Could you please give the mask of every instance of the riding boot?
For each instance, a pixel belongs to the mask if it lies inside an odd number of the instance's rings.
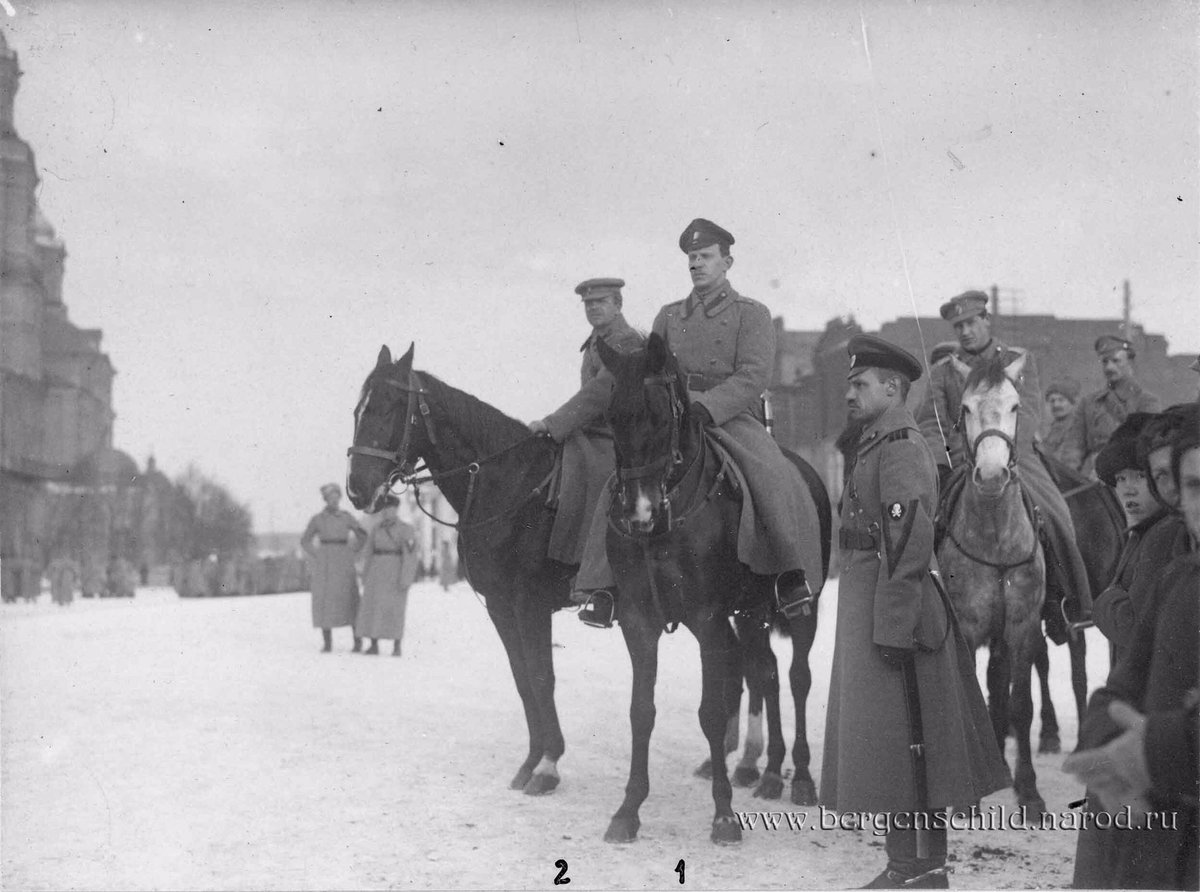
[[[362,650],[362,638],[356,635],[353,639],[353,645],[352,652],[356,653],[360,653]]]
[[[940,810],[932,810],[924,813],[911,813],[905,816],[927,829],[901,828],[893,827],[887,831],[885,842],[888,864],[883,872],[863,888],[948,888],[948,880],[945,869],[948,839],[946,827],[934,829],[934,815]],[[918,857],[917,833],[926,833],[929,849],[925,857]]]
[[[379,655],[378,639],[372,637],[370,647],[363,654],[370,655]]]
[[[776,577],[774,589],[778,609],[789,619],[797,619],[804,616],[811,616],[815,601],[815,597],[808,585],[802,569],[787,570]]]
[[[607,629],[612,627],[615,614],[615,596],[612,591],[605,589],[598,589],[589,593],[587,600],[580,609],[578,615],[580,621],[590,626]]]
[[[332,634],[331,629],[322,629],[323,645],[321,652],[326,653],[331,652],[332,648]]]

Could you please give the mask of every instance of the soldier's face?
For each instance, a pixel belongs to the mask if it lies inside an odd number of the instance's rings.
[[[958,321],[953,326],[960,345],[965,350],[972,353],[982,350],[990,340],[990,318],[979,315]]]
[[[1152,451],[1148,457],[1150,475],[1161,501],[1168,507],[1174,508],[1179,506],[1179,493],[1171,469],[1171,446],[1163,446]]]
[[[338,490],[330,489],[321,494],[326,504],[330,508],[336,508],[340,502],[341,494]]]
[[[688,253],[689,269],[694,287],[700,290],[706,290],[722,282],[732,264],[732,256],[722,256],[719,245],[714,244]]]
[[[591,298],[583,300],[586,317],[593,328],[603,328],[613,321],[619,311],[615,295],[610,294],[600,298]]]
[[[1103,373],[1106,379],[1111,385],[1132,377],[1133,373],[1132,361],[1126,350],[1117,350],[1102,356],[1101,361]]]
[[[1181,457],[1178,489],[1180,500],[1180,508],[1184,516],[1187,527],[1194,542],[1200,543],[1200,447],[1195,447],[1185,452]]]
[[[1151,494],[1146,476],[1142,471],[1134,469],[1123,469],[1115,474],[1115,491],[1125,516],[1127,526],[1132,526],[1151,516],[1159,510],[1159,506]]]
[[[884,382],[877,369],[865,369],[850,380],[846,396],[849,419],[862,424],[869,424],[890,407],[894,400],[895,387]]]
[[[1067,417],[1073,409],[1073,405],[1069,399],[1061,394],[1053,393],[1047,399],[1051,415],[1055,419],[1061,419]]]

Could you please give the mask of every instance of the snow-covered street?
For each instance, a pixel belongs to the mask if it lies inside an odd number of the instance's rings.
[[[708,838],[712,808],[708,784],[691,776],[707,750],[695,716],[700,694],[698,648],[685,629],[661,642],[657,696],[658,718],[651,746],[651,790],[638,843],[620,847],[603,843],[601,836],[623,793],[629,753],[629,663],[619,631],[588,629],[567,612],[555,617],[558,704],[567,742],[558,791],[536,799],[507,788],[527,746],[521,709],[500,643],[476,597],[464,583],[446,591],[424,582],[411,591],[404,657],[353,655],[349,629],[335,630],[333,654],[321,654],[305,594],[183,601],[167,589],[140,589],[136,599],[2,605],[2,882],[5,889],[380,889],[552,887],[564,861],[573,888],[676,888],[683,859],[686,888],[849,888],[870,880],[884,865],[882,839],[870,831],[748,830],[740,847],[715,847]],[[962,889],[1069,886],[1075,832],[993,830],[950,834],[951,885]],[[819,774],[837,587],[831,583],[822,599],[809,714],[814,776]],[[1040,786],[1051,810],[1064,811],[1083,791],[1060,771],[1062,755],[1035,757]],[[1065,648],[1052,648],[1051,663],[1065,750],[1074,747],[1076,730]],[[1089,685],[1098,686],[1107,670],[1107,647],[1093,629],[1089,634]],[[751,799],[749,790],[735,789],[735,810],[792,811],[794,806]],[[775,640],[785,674],[790,643]],[[791,695],[783,699],[785,729],[791,729]],[[985,801],[1012,806],[1008,790]]]

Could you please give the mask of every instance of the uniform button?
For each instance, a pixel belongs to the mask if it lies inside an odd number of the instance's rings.
[[[709,362],[710,365],[715,365],[717,361],[716,359],[710,359]]]
[[[721,344],[722,342],[723,341],[719,338],[716,338],[715,340],[715,344]]]

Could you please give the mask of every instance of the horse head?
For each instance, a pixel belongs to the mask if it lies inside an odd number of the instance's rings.
[[[956,356],[951,357],[952,366],[965,381],[958,424],[964,437],[972,467],[972,480],[983,492],[990,495],[999,495],[1013,478],[1017,457],[1017,429],[1021,398],[1015,384],[1026,362],[1026,353],[1006,365],[999,356],[973,369]]]
[[[347,495],[356,509],[372,512],[378,509],[379,502],[404,474],[410,473],[421,448],[418,440],[423,431],[417,421],[417,398],[421,390],[412,368],[414,345],[410,345],[408,351],[394,363],[387,345],[381,347],[376,365],[365,380],[354,414],[353,444],[348,450]]]
[[[644,350],[622,355],[600,340],[598,350],[605,367],[614,375],[615,383],[607,415],[614,437],[617,483],[616,497],[624,524],[631,532],[650,533],[661,518],[670,527],[670,486],[683,469],[683,454],[689,442],[690,416],[686,386],[665,340],[655,333],[651,335]]]

